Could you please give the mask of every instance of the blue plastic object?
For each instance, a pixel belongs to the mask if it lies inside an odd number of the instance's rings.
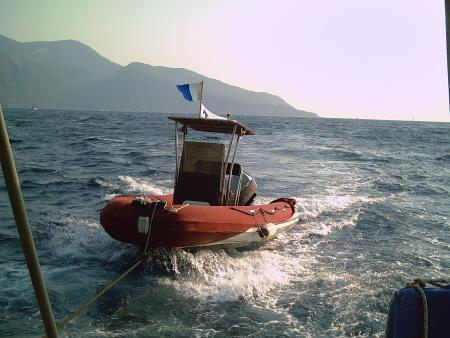
[[[423,308],[420,296],[415,288],[404,288],[396,292],[391,302],[386,331],[386,337],[391,338],[418,338],[422,337],[423,331]],[[429,327],[428,338],[450,338],[450,287],[444,288],[423,288],[427,299]]]

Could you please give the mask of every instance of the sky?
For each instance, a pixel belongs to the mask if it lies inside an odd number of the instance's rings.
[[[73,39],[87,44],[103,56],[122,65],[135,61],[161,66],[186,68],[233,85],[252,90],[272,93],[281,97],[296,108],[314,112],[323,117],[443,121],[450,122],[447,77],[444,0],[226,0],[154,1],[146,0],[46,1],[0,0],[0,34],[22,42],[32,41]]]

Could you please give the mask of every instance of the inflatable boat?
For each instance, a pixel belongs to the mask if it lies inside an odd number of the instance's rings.
[[[118,196],[109,201],[101,211],[100,222],[107,233],[116,240],[136,244],[143,247],[187,248],[216,247],[239,247],[268,240],[298,223],[299,216],[295,209],[295,200],[291,198],[280,198],[267,204],[253,205],[257,187],[255,179],[243,170],[243,166],[235,161],[235,155],[240,138],[246,135],[255,135],[251,129],[238,121],[227,119],[214,119],[178,117],[169,117],[175,124],[175,178],[173,194],[157,196]],[[231,134],[231,139],[226,150],[224,143],[214,143],[187,140],[188,131]],[[180,133],[183,137],[181,153],[179,140]]]

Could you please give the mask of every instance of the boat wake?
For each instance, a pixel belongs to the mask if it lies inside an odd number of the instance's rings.
[[[275,310],[288,322],[296,321],[288,311],[277,305],[285,290],[290,290],[304,284],[306,280],[317,282],[317,267],[322,259],[334,259],[318,256],[315,250],[318,244],[314,238],[318,236],[324,237],[337,230],[347,227],[356,227],[366,207],[381,202],[386,198],[332,194],[334,195],[302,197],[297,198],[297,210],[301,216],[300,224],[265,245],[247,250],[228,249],[189,251],[176,249],[170,250],[153,250],[151,259],[144,268],[142,278],[150,279],[152,285],[157,285],[163,292],[176,293],[179,297],[205,304],[219,304],[233,302],[243,302],[258,307]],[[116,242],[103,232],[97,220],[67,216],[56,222],[49,250],[55,254],[55,258],[67,264],[79,263],[84,266],[83,260],[108,265],[118,273],[140,256],[140,249],[134,246]],[[144,179],[127,176],[119,176],[117,180],[98,180],[101,187],[107,191],[113,190],[120,194],[130,193],[161,194],[168,193],[170,189],[150,179]],[[328,283],[340,283],[342,279],[333,272],[323,271],[319,274],[322,281]],[[271,197],[258,196],[255,203],[265,203],[271,201]]]
[[[334,212],[339,212],[356,206],[366,206],[375,203],[384,201],[387,197],[370,197],[366,196],[336,195],[326,195],[328,196],[310,197],[303,197],[297,198],[297,207],[301,216],[304,221],[315,219],[324,214]]]
[[[259,304],[276,302],[271,290],[276,290],[289,285],[300,276],[308,275],[308,266],[315,264],[316,260],[309,245],[314,246],[310,236],[328,236],[331,232],[347,227],[356,227],[361,216],[366,208],[372,204],[381,202],[389,197],[374,197],[331,194],[323,196],[297,197],[297,209],[301,217],[301,223],[286,234],[281,235],[273,241],[253,250],[246,251],[233,249],[188,251],[182,250],[157,250],[153,252],[152,259],[145,268],[161,287],[170,289],[185,297],[195,299],[201,302],[218,303],[233,301],[255,302]],[[144,179],[124,175],[119,177],[118,186],[112,187],[122,193],[165,194],[171,190],[150,179]],[[273,198],[258,195],[254,203],[261,204],[270,202]],[[130,254],[130,248],[128,247],[113,257]],[[90,243],[80,243],[78,244],[86,249]],[[83,227],[90,229],[89,221]],[[87,236],[70,236],[82,238]],[[76,249],[65,249],[71,252]],[[105,240],[106,237],[95,241]]]
[[[219,303],[233,301],[248,301],[267,298],[270,291],[276,287],[280,287],[289,283],[289,276],[284,271],[283,263],[284,257],[279,253],[273,251],[259,250],[248,252],[242,252],[232,249],[224,250],[204,250],[193,252],[181,250],[171,250],[155,256],[152,265],[166,268],[168,272],[173,272],[173,276],[160,278],[158,282],[162,286],[175,289],[182,297],[195,298],[202,302],[208,302]]]

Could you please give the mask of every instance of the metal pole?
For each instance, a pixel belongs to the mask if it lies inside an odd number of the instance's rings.
[[[0,160],[8,193],[16,224],[31,279],[45,329],[48,337],[58,337],[58,334],[53,314],[44,282],[41,272],[40,265],[29,224],[26,210],[17,174],[13,156],[5,123],[2,110],[0,105]]]
[[[201,91],[200,96],[199,111],[199,119],[201,116],[201,108],[203,96],[203,79],[201,82]]]
[[[178,147],[179,149],[178,142],[178,124],[175,120],[175,147],[176,163],[175,174],[174,187],[174,191],[177,184],[178,178],[179,169],[178,154]]]
[[[449,99],[449,107],[450,105],[450,0],[445,0],[445,6],[446,36],[447,56],[447,68],[448,74],[447,72],[448,77],[448,81]]]
[[[231,187],[232,175],[235,159],[235,157],[239,141],[241,136],[239,135],[237,135],[237,139],[235,145],[231,163],[230,171],[227,189],[226,190],[226,205],[229,205],[229,198]]]
[[[230,141],[227,151],[226,160],[225,158],[224,166],[223,181],[221,189],[222,200],[222,204],[224,204],[225,200],[223,199],[227,196],[224,196],[225,190],[228,184],[228,181],[225,180],[228,166],[228,162],[230,153],[234,139],[237,127],[237,124],[235,123],[234,127]],[[231,179],[231,175],[230,174],[229,179]]]

